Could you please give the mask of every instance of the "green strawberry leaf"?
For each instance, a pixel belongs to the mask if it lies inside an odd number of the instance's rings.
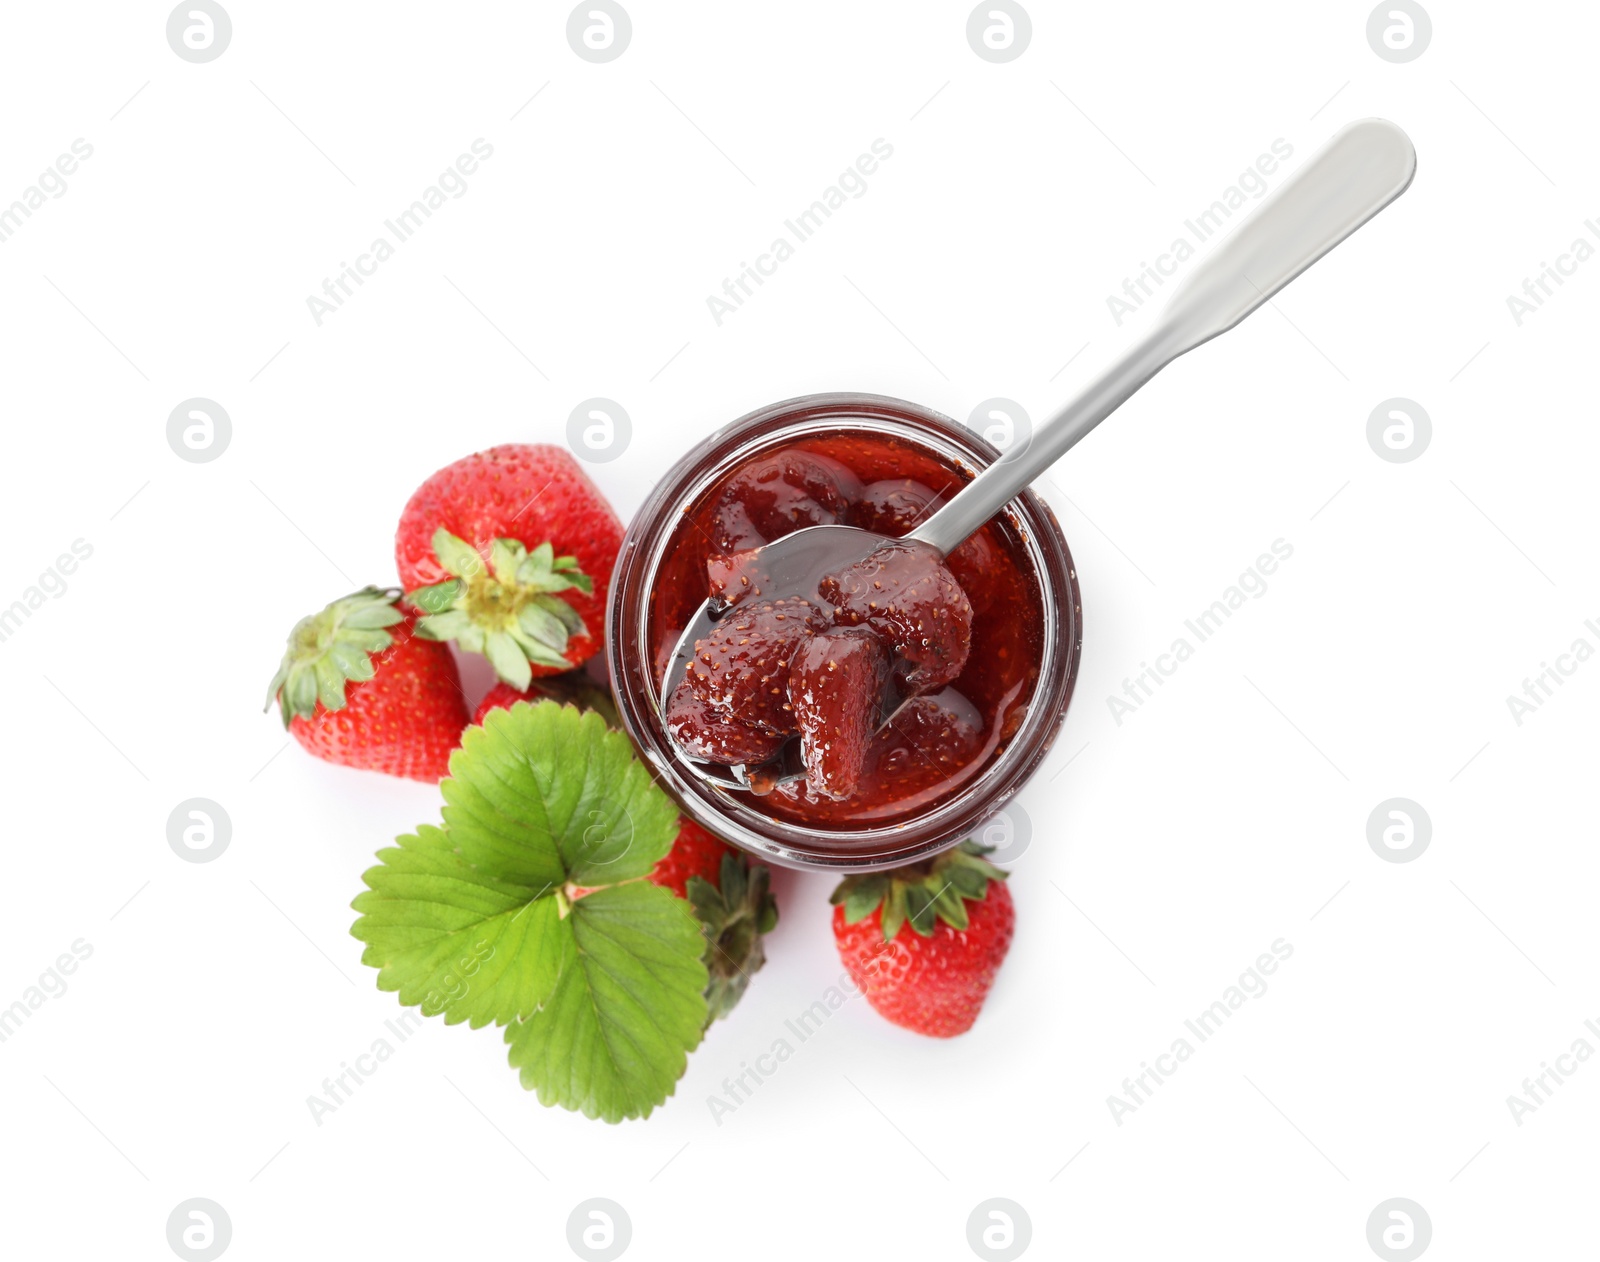
[[[885,899],[880,922],[885,942],[893,941],[906,919],[906,899],[902,897]]]
[[[937,920],[933,892],[922,885],[908,885],[905,889],[906,918],[913,931],[923,937],[931,937]]]
[[[481,728],[468,728],[443,786],[445,823],[467,861],[529,883],[554,879],[585,888],[612,885],[646,876],[670,849],[677,834],[677,808],[654,783],[625,736],[609,730],[600,715],[546,701],[491,711]]]
[[[531,682],[532,674],[528,655],[510,632],[498,631],[486,635],[484,643],[484,652],[499,678],[519,690],[525,691]]]
[[[636,919],[603,917],[609,898],[649,872],[671,847],[677,831],[677,810],[633,754],[626,737],[608,730],[601,716],[551,701],[493,711],[481,727],[469,727],[443,786],[443,826],[425,826],[380,853],[352,907],[361,914],[350,932],[367,945],[362,962],[378,969],[378,987],[448,1023],[509,1024],[532,1015],[560,991],[564,977],[585,960],[610,960],[605,933],[648,962],[658,946],[667,964],[632,979],[630,995],[648,1011],[699,1001],[706,974],[686,978],[670,965],[680,929],[665,923],[658,906]],[[692,1039],[678,1044],[676,1057],[651,1044],[652,1072],[679,1074]],[[667,909],[694,933],[693,916],[674,904]]]
[[[484,637],[473,625],[468,615],[463,611],[452,608],[440,613],[424,615],[416,624],[416,633],[423,638],[439,641],[455,640],[470,651],[481,651]]]
[[[641,881],[590,892],[574,902],[569,919],[577,953],[542,1010],[506,1028],[510,1064],[519,1070],[523,1087],[536,1091],[541,1101],[613,1123],[647,1115],[670,1096],[706,1023],[704,943],[698,921],[672,892]]]
[[[525,655],[529,663],[546,666],[557,671],[565,671],[570,669],[570,664],[562,655],[530,637],[519,629],[513,629],[509,634]]]
[[[378,989],[398,992],[401,1004],[420,1006],[424,1016],[444,1015],[447,1025],[467,1020],[476,1029],[492,1021],[503,1024],[532,1011],[549,996],[572,955],[571,935],[562,929],[554,881],[531,884],[528,879],[499,880],[472,866],[455,851],[449,831],[428,825],[398,839],[399,848],[379,851],[380,864],[363,875],[368,887],[351,905],[362,914],[351,933],[367,945],[362,961],[379,969]]]
[[[535,597],[520,610],[518,617],[519,627],[531,640],[557,651],[565,647],[568,637],[566,625],[558,615],[544,605],[543,601],[548,598]],[[555,602],[568,609],[564,602]]]
[[[431,615],[440,615],[453,606],[462,590],[463,583],[462,579],[452,578],[439,583],[418,589],[407,594],[408,600],[424,612]]]
[[[855,881],[839,885],[830,899],[836,905],[842,903],[845,909],[844,922],[852,925],[858,923],[878,907],[889,888],[889,877],[884,874],[870,874]]]
[[[519,540],[507,538],[497,538],[491,543],[490,569],[496,579],[503,583],[511,583],[516,581],[517,572],[526,555],[526,547]]]
[[[590,596],[593,590],[592,579],[582,572],[575,557],[568,555],[557,557],[551,544],[547,542],[527,553],[517,572],[518,582],[539,592],[550,593],[575,588]]]
[[[952,889],[964,898],[980,899],[984,896],[989,878],[985,872],[977,868],[951,864],[943,872]]]
[[[553,544],[548,541],[525,553],[528,576],[524,581],[532,582],[539,574],[547,574],[555,568],[556,561]]]
[[[582,617],[564,600],[551,596],[542,595],[535,598],[535,602],[555,615],[570,635],[587,635],[587,627]]]
[[[933,897],[932,907],[937,913],[938,918],[958,930],[964,930],[968,928],[969,920],[963,896],[955,887],[953,882],[946,882]]]
[[[460,579],[467,579],[481,574],[485,568],[484,561],[475,548],[441,527],[434,532],[431,542],[440,564],[446,572]]]

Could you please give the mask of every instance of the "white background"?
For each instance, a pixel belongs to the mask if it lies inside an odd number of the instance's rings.
[[[593,1195],[627,1208],[636,1257],[967,1256],[966,1216],[989,1196],[1017,1201],[1033,1221],[1032,1257],[1364,1258],[1371,1209],[1399,1195],[1427,1209],[1437,1258],[1565,1257],[1590,1248],[1600,1064],[1589,1062],[1519,1128],[1505,1100],[1600,1018],[1594,938],[1593,714],[1600,664],[1587,664],[1519,727],[1505,702],[1600,616],[1593,548],[1594,348],[1600,262],[1589,262],[1519,328],[1504,300],[1600,217],[1592,128],[1595,8],[1436,3],[1427,53],[1397,66],[1368,48],[1365,3],[1031,7],[1032,46],[1002,66],[968,48],[965,3],[771,5],[634,2],[632,46],[606,66],[573,55],[563,5],[349,6],[232,2],[233,44],[205,66],[173,55],[162,4],[9,5],[0,44],[0,205],[82,136],[95,153],[0,249],[6,528],[0,606],[82,537],[94,554],[0,649],[10,793],[0,1004],[10,1003],[80,937],[94,955],[0,1050],[8,1256],[167,1258],[166,1216],[190,1196],[217,1200],[234,1223],[229,1257],[564,1257],[568,1212]],[[1280,136],[1300,162],[1345,121],[1377,113],[1403,125],[1421,156],[1411,192],[1242,327],[1170,368],[1057,468],[1048,487],[1079,564],[1088,633],[1075,703],[1049,764],[1021,799],[1034,831],[1013,875],[1016,945],[972,1034],[930,1042],[849,1004],[719,1127],[705,1101],[838,977],[823,876],[784,876],[770,962],[735,1015],[712,1030],[667,1107],[616,1129],[542,1107],[519,1087],[496,1033],[429,1024],[319,1128],[305,1102],[400,1011],[360,964],[348,904],[375,849],[436,813],[437,790],[314,762],[259,707],[291,622],[360,583],[392,583],[392,524],[413,486],[448,460],[502,441],[559,441],[579,399],[615,398],[634,419],[631,449],[593,474],[626,519],[664,467],[708,431],[766,402],[822,389],[881,391],[964,418],[980,399],[1009,396],[1041,418],[1128,341],[1104,301]],[[880,136],[895,154],[756,296],[718,328],[704,301]],[[1279,937],[1295,948],[1270,985],[1119,1127],[1105,1101]],[[480,136],[495,155],[341,310],[316,326],[305,301]],[[1293,559],[1120,727],[1105,701],[1279,537]],[[233,442],[215,463],[185,464],[166,445],[167,413],[195,395],[228,409]],[[182,863],[165,841],[168,812],[193,795],[224,805],[234,838],[215,863]],[[1366,843],[1368,813],[1394,795],[1425,806],[1434,839],[1416,862],[1384,863]],[[1401,395],[1432,415],[1433,442],[1414,463],[1386,463],[1366,443],[1368,412]]]

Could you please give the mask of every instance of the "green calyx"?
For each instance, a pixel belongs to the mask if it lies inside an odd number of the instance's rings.
[[[707,944],[704,960],[710,977],[705,995],[708,1007],[707,1024],[730,1013],[741,998],[751,978],[765,963],[762,935],[776,927],[778,916],[776,901],[770,891],[770,873],[766,865],[750,865],[743,856],[730,854],[722,857],[718,887],[698,876],[689,878],[685,888]]]
[[[523,690],[532,680],[531,663],[561,671],[570,668],[565,656],[570,637],[588,632],[582,617],[554,593],[574,589],[591,596],[594,585],[572,556],[556,556],[549,542],[529,551],[521,541],[504,538],[493,540],[487,565],[476,549],[441,527],[431,539],[437,558],[451,579],[407,593],[407,599],[424,612],[416,633],[432,640],[454,640],[461,648],[486,655],[501,680]]]
[[[329,604],[324,610],[299,621],[289,636],[286,652],[269,686],[266,709],[277,699],[285,727],[296,717],[311,718],[319,701],[328,710],[340,710],[346,705],[346,684],[369,680],[375,675],[373,656],[390,647],[394,640],[388,628],[405,621],[405,615],[395,604],[400,592],[369,587]]]
[[[1008,874],[986,859],[993,847],[983,847],[969,840],[931,860],[887,871],[846,878],[835,890],[829,901],[844,908],[846,924],[857,924],[881,906],[884,941],[892,941],[905,924],[921,937],[931,937],[939,920],[958,930],[966,930],[969,920],[965,902],[985,899],[990,880],[1005,879]]]

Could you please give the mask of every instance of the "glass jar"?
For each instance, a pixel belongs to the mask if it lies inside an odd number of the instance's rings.
[[[1018,724],[959,791],[904,819],[847,828],[814,826],[764,812],[761,798],[704,781],[681,759],[662,719],[660,693],[662,661],[655,599],[674,536],[689,514],[740,464],[801,441],[862,430],[908,443],[965,482],[1000,455],[984,438],[947,417],[908,402],[880,396],[843,393],[807,396],[765,407],[734,422],[698,444],[665,474],[630,524],[613,573],[607,624],[607,658],[621,722],[662,785],[688,815],[716,834],[772,863],[803,869],[870,870],[908,864],[979,834],[1040,767],[1066,715],[1081,655],[1081,600],[1073,561],[1053,512],[1032,490],[1012,501],[1002,515],[1006,538],[1031,571],[1043,611],[1038,670]],[[692,593],[696,603],[706,595],[703,588]]]

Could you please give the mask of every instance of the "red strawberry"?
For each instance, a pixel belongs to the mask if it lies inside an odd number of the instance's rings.
[[[656,866],[648,879],[691,903],[707,943],[705,962],[710,978],[706,992],[709,1011],[708,1022],[727,1015],[738,1002],[753,975],[765,962],[762,936],[776,926],[778,915],[776,903],[770,892],[770,872],[765,865],[753,863],[685,816],[672,849]]]
[[[518,701],[536,699],[532,689],[525,691],[502,682],[497,682],[481,700],[471,719],[472,724],[481,725],[489,712],[500,708],[509,708]]]
[[[449,754],[457,747],[468,718],[457,668],[448,646],[414,635],[414,621],[395,604],[400,593],[368,588],[333,603],[297,624],[289,638],[286,654],[269,688],[268,706],[277,701],[286,727],[305,749],[330,762],[434,783],[448,774]]]
[[[508,708],[519,701],[535,702],[544,698],[570,704],[584,711],[597,711],[610,727],[617,729],[620,725],[613,701],[608,693],[582,671],[544,677],[534,680],[526,690],[520,690],[502,682],[494,685],[479,703],[471,722],[481,725],[488,712],[498,708]]]
[[[982,857],[988,851],[969,841],[933,860],[886,872],[847,878],[833,894],[835,940],[847,970],[875,1010],[896,1025],[933,1037],[950,1037],[966,1032],[975,1021],[1014,935],[1015,911],[1002,871]]]
[[[881,694],[889,673],[889,655],[876,634],[864,628],[843,628],[813,635],[801,643],[791,658],[788,691],[802,743],[803,757],[812,793],[840,801],[855,794],[878,721]]]
[[[688,898],[687,883],[692,876],[717,884],[722,861],[725,856],[738,854],[732,848],[688,817],[680,817],[678,834],[671,851],[657,863],[649,878],[652,883],[670,890],[680,898]]]
[[[533,677],[564,672],[592,657],[599,649],[608,584],[624,531],[619,519],[569,451],[554,445],[504,445],[464,458],[432,475],[408,501],[396,535],[396,560],[407,598],[427,615],[418,625],[419,634],[441,640],[454,639],[464,648],[487,656],[502,680],[524,690]]]
[[[936,550],[920,542],[899,540],[883,544],[863,559],[823,578],[818,590],[823,599],[835,606],[834,621],[840,625],[866,624],[891,643],[907,690],[933,693],[959,676],[970,651],[973,610],[965,593]]]

